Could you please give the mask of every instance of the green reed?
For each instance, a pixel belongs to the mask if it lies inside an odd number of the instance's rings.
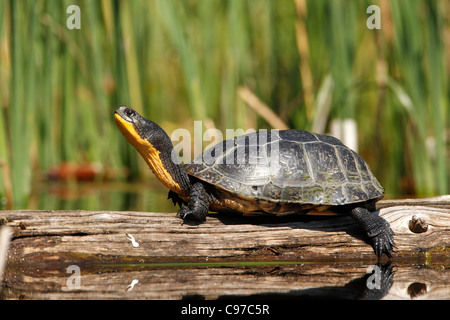
[[[15,209],[26,207],[33,181],[49,168],[62,162],[97,162],[107,168],[130,167],[133,179],[149,173],[144,163],[115,128],[112,111],[120,104],[128,104],[171,131],[178,127],[193,128],[193,120],[207,120],[219,129],[256,127],[268,129],[268,124],[247,107],[237,93],[240,86],[247,86],[293,128],[315,129],[326,132],[332,119],[352,118],[358,123],[359,151],[368,161],[391,197],[410,192],[419,195],[446,194],[449,190],[449,130],[448,83],[450,47],[444,40],[450,29],[450,6],[444,1],[368,1],[322,0],[306,1],[306,15],[300,20],[296,10],[303,0],[230,0],[224,1],[206,0],[188,1],[166,0],[100,1],[0,0],[0,207],[11,206],[11,193]],[[382,29],[368,30],[366,9],[371,3],[382,7]],[[81,11],[81,31],[66,28],[67,6],[77,4]],[[306,30],[309,47],[300,54],[297,42],[302,37],[301,30]],[[300,71],[299,66],[308,72],[309,80]],[[307,105],[314,101],[312,113]],[[305,29],[296,28],[302,22]],[[310,85],[306,94],[302,88]]]

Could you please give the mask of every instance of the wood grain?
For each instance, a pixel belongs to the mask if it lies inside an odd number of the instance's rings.
[[[184,224],[172,213],[103,211],[3,211],[0,215],[13,232],[4,276],[6,285],[0,295],[7,299],[51,299],[55,298],[80,299],[138,299],[177,299],[200,296],[207,299],[245,296],[276,295],[280,294],[284,297],[296,297],[305,295],[332,296],[337,293],[351,299],[358,291],[348,291],[349,286],[366,274],[368,267],[378,262],[373,250],[351,218],[347,216],[320,217],[258,218],[211,214],[204,223],[197,225]],[[381,214],[390,224],[395,234],[397,249],[390,262],[396,266],[394,285],[386,297],[394,299],[427,298],[450,298],[449,254],[450,232],[450,208],[447,204],[449,197],[393,202],[380,202]],[[69,265],[79,266],[82,273],[82,287],[74,291],[66,287],[69,275],[66,270]],[[427,227],[418,233],[411,231],[410,224],[413,217]],[[133,279],[139,280],[134,288],[128,288]],[[130,234],[140,246],[132,246]]]
[[[93,211],[4,211],[2,214],[13,231],[13,238],[10,251],[10,259],[16,259],[38,254],[51,255],[52,261],[57,260],[58,254],[124,257],[172,258],[176,257],[191,258],[222,258],[247,259],[277,256],[284,259],[291,258],[313,261],[320,260],[336,261],[374,259],[373,250],[351,218],[347,216],[324,217],[256,218],[211,214],[204,223],[197,225],[184,224],[172,213]],[[450,241],[450,208],[437,205],[430,201],[427,206],[410,204],[382,207],[380,215],[390,223],[395,235],[397,253],[393,256],[398,258],[422,255],[426,252],[434,255],[447,254]],[[416,233],[411,231],[409,225],[413,217],[421,219],[428,227],[426,232]],[[139,245],[138,249],[134,247],[126,234],[131,234]]]

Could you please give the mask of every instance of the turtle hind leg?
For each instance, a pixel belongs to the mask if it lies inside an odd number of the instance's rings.
[[[209,210],[210,198],[209,194],[206,191],[202,183],[197,182],[192,185],[190,192],[190,197],[189,204],[183,207],[178,211],[177,216],[184,220],[188,219],[189,220],[195,220],[200,221],[205,220]]]
[[[370,238],[372,246],[379,260],[384,252],[389,258],[391,258],[391,252],[395,248],[394,237],[393,239],[394,233],[390,227],[389,223],[384,219],[378,215],[379,211],[372,212],[363,207],[357,207],[351,210],[351,214],[352,218],[357,222],[367,235]]]

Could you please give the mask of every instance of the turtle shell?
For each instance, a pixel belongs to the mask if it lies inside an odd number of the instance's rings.
[[[280,131],[262,131],[250,133],[217,144],[185,166],[188,174],[217,188],[225,190],[231,195],[252,201],[267,201],[280,204],[343,205],[381,199],[384,191],[366,163],[357,153],[347,147],[339,140],[331,136],[315,134],[306,131],[293,129]]]

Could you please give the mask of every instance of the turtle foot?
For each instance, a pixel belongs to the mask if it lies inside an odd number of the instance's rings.
[[[386,254],[386,256],[390,258],[392,257],[391,252],[394,252],[394,248],[396,248],[393,236],[394,236],[394,233],[387,222],[384,219],[383,221],[386,225],[384,229],[381,233],[375,236],[371,237],[372,246],[376,255],[377,255],[378,259],[381,259],[382,253]]]
[[[189,220],[193,221],[200,222],[205,220],[206,216],[203,212],[197,212],[193,210],[188,206],[183,206],[177,213],[177,217],[178,217],[184,220],[184,221]]]
[[[185,221],[186,220],[202,221],[205,220],[208,213],[209,203],[209,196],[206,191],[204,187],[201,183],[194,183],[191,188],[190,195],[190,200],[189,204],[183,207],[178,211],[177,216],[181,218]]]
[[[371,212],[365,208],[357,207],[352,210],[351,214],[354,220],[358,223],[368,236],[371,240],[371,243],[375,253],[380,260],[383,253],[391,259],[391,252],[394,252],[395,245],[394,238],[394,233],[390,227],[389,223],[384,219],[378,215],[379,211]]]

